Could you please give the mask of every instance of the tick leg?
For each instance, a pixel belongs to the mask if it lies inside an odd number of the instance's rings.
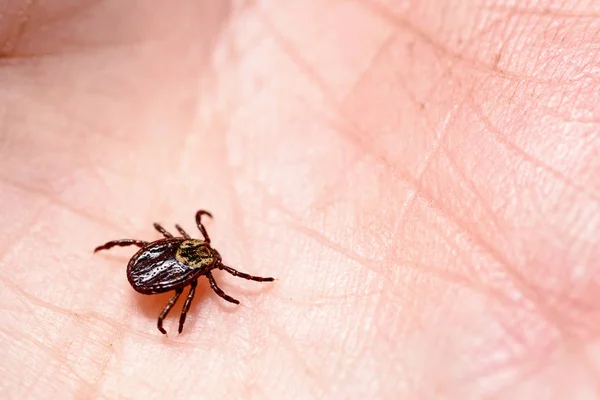
[[[176,224],[175,226],[179,233],[186,239],[191,239],[191,236],[186,232],[185,231],[180,225]]]
[[[223,265],[221,265],[217,268],[224,270],[233,275],[237,277],[240,277],[245,279],[250,280],[261,282],[267,282],[274,281],[274,278],[270,277],[263,277],[253,276],[236,270],[230,267]]]
[[[180,318],[178,331],[181,335],[183,329],[184,323],[186,319],[186,315],[190,307],[194,297],[197,284],[197,280],[191,282],[190,286],[190,290],[187,297],[183,307],[182,310]]]
[[[163,327],[163,321],[182,293],[183,292],[183,288],[178,288],[180,289],[177,289],[175,294],[169,301],[159,316],[157,325],[158,329],[161,333],[165,334],[167,333],[165,329]]]
[[[128,239],[123,239],[119,240],[116,240],[108,242],[103,245],[99,246],[93,251],[96,252],[103,250],[106,250],[111,248],[117,246],[123,247],[133,245],[140,247],[140,248],[145,246],[149,243],[148,242],[140,240]]]
[[[211,288],[215,291],[215,293],[225,300],[232,303],[237,304],[239,304],[239,301],[229,296],[222,291],[217,285],[214,279],[214,278],[210,272],[209,271],[206,275],[209,280]]]
[[[167,231],[166,230],[166,229],[159,224],[158,223],[154,223],[154,228],[159,232],[166,238],[172,238],[173,236],[172,234]]]
[[[206,215],[212,218],[212,214],[207,211],[203,210],[199,210],[196,214],[196,220],[198,229],[200,230],[203,236],[205,241],[209,244],[210,244],[210,238],[204,226],[201,221],[201,219],[202,215]]]

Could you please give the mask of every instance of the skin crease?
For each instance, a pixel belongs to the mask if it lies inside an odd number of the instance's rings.
[[[582,1],[500,1],[369,1],[245,2],[208,1],[142,2],[20,2],[0,0],[0,154],[0,398],[357,399],[592,399],[600,397],[599,346],[600,166],[598,57],[600,25],[598,3]],[[241,301],[240,307],[222,301],[202,278],[182,335],[176,334],[182,299],[165,322],[168,338],[156,331],[156,318],[172,294],[141,296],[128,286],[124,270],[134,247],[92,254],[93,247],[116,238],[158,239],[151,222],[160,222],[172,233],[177,222],[197,238],[193,215],[201,207],[214,213],[205,225],[226,264],[250,274],[277,277],[274,283],[247,282],[216,270],[215,278],[225,292]]]

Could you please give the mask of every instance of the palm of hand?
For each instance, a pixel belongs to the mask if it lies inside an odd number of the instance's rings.
[[[1,239],[0,280],[4,312],[2,389],[8,398],[322,398],[531,398],[531,391],[560,399],[562,391],[593,391],[595,357],[590,355],[597,330],[593,322],[598,291],[594,279],[598,256],[598,140],[580,115],[596,115],[593,97],[598,84],[583,84],[570,64],[550,59],[559,47],[588,70],[593,55],[578,51],[593,42],[592,33],[537,36],[541,64],[555,66],[534,72],[516,43],[529,43],[527,35],[516,39],[493,22],[466,40],[432,30],[441,7],[428,7],[415,24],[413,14],[356,2],[337,7],[313,4],[292,11],[281,5],[253,5],[240,9],[183,1],[164,9],[137,5],[115,11],[105,2],[91,13],[72,11],[39,18],[60,19],[60,30],[49,22],[7,41],[15,61],[2,66],[4,131],[0,144]],[[142,297],[128,287],[123,270],[132,250],[122,249],[104,257],[91,257],[93,247],[113,237],[158,238],[149,224],[157,220],[185,222],[198,207],[212,210],[218,219],[211,232],[213,242],[229,264],[254,274],[280,278],[269,291],[219,274],[224,290],[243,301],[240,307],[222,303],[201,280],[183,335],[161,336],[153,320],[172,294]],[[451,33],[474,24],[443,14]],[[575,100],[566,108],[552,100],[560,96]],[[571,358],[576,358],[579,371],[569,371]],[[177,321],[169,317],[166,327],[173,332]],[[555,373],[572,379],[553,379]]]

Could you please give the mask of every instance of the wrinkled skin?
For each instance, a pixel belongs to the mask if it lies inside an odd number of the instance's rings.
[[[511,2],[467,1],[361,1],[253,2],[201,1],[149,2],[23,2],[2,0],[1,9],[0,110],[0,398],[271,399],[584,399],[600,397],[599,314],[600,202],[599,9],[584,1]],[[239,307],[220,300],[202,278],[182,336],[176,333],[180,302],[166,321],[167,337],[156,330],[156,318],[171,295],[141,296],[129,288],[124,271],[133,247],[92,254],[93,247],[116,238],[157,239],[152,222],[162,222],[172,233],[177,222],[199,238],[192,216],[202,207],[216,216],[206,223],[214,244],[228,265],[252,274],[279,278],[273,283],[248,282],[217,271],[214,276],[227,293],[243,302]]]

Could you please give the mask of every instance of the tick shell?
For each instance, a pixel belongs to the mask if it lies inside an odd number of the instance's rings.
[[[130,284],[137,292],[145,294],[153,294],[166,292],[187,285],[214,267],[215,263],[220,260],[220,255],[205,242],[200,240],[176,237],[158,240],[149,244],[141,249],[130,259],[127,269],[127,277]]]

